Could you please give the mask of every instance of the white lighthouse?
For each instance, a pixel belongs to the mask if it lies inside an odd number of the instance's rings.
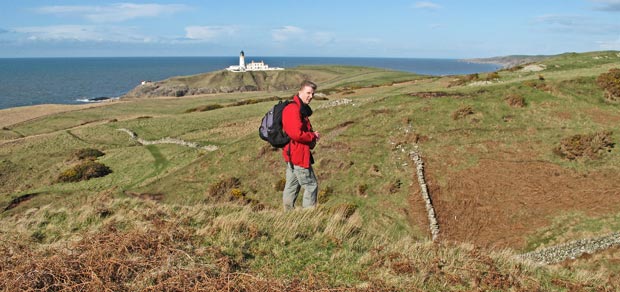
[[[245,65],[245,61],[244,52],[242,51],[240,52],[239,61],[239,65],[240,71],[245,71],[246,66]]]
[[[258,71],[284,70],[284,68],[276,67],[270,67],[262,61],[258,62],[254,62],[253,60],[248,64],[245,63],[245,58],[244,51],[241,51],[239,57],[239,64],[238,66],[232,65],[225,69],[232,72]]]

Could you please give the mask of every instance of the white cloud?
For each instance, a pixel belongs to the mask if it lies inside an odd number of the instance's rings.
[[[620,12],[620,0],[591,0],[591,2],[600,3],[594,8],[597,10],[615,12]]]
[[[321,46],[330,43],[334,42],[335,38],[333,34],[328,32],[316,32],[318,33],[313,33],[311,37],[314,43]]]
[[[272,39],[276,42],[281,43],[290,41],[301,42],[305,44],[312,44],[316,46],[323,46],[327,44],[335,42],[335,37],[333,33],[329,32],[310,32],[298,27],[294,26],[285,26],[280,28],[272,30]]]
[[[620,37],[618,37],[618,39],[610,41],[604,41],[598,42],[599,46],[601,50],[620,50]]]
[[[534,20],[534,25],[543,25],[540,27],[552,32],[563,33],[574,33],[594,35],[616,34],[620,29],[620,24],[614,23],[606,23],[593,18],[575,15],[557,15],[552,14],[548,15],[537,16]]]
[[[28,40],[37,41],[83,41],[106,42],[148,42],[153,40],[151,38],[136,34],[132,28],[120,27],[115,26],[111,27],[104,27],[89,25],[58,25],[54,26],[44,26],[22,27],[14,29],[14,32],[24,34]]]
[[[46,6],[35,9],[36,11],[43,14],[66,15],[76,15],[97,23],[112,22],[121,22],[137,18],[156,17],[167,14],[171,14],[188,9],[187,5],[175,4],[146,4],[124,3],[117,3],[105,6]]]
[[[427,1],[420,1],[413,4],[413,8],[418,9],[425,9],[434,10],[442,8],[443,7],[435,3]]]
[[[287,41],[291,39],[299,39],[305,37],[302,35],[306,32],[304,30],[298,27],[292,26],[284,26],[284,27],[272,30],[272,36],[273,40],[279,42],[283,42]]]
[[[194,40],[212,41],[219,38],[223,36],[232,36],[238,29],[232,26],[190,26],[185,28],[186,34],[186,38]]]

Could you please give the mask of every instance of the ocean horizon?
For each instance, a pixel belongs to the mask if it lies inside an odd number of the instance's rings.
[[[200,74],[224,69],[229,66],[238,64],[238,57],[98,57],[60,58],[0,58],[0,109],[41,104],[76,104],[99,101],[122,96],[145,80],[157,81],[176,76]],[[491,72],[499,69],[502,65],[473,63],[455,59],[398,58],[326,57],[246,57],[246,62],[263,61],[271,67],[293,68],[302,65],[347,65],[373,67],[410,72],[425,75],[439,76]]]

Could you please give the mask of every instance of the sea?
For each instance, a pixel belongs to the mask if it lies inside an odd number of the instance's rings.
[[[120,97],[144,81],[157,81],[176,76],[197,74],[220,70],[232,65],[238,65],[238,57],[93,57],[91,58],[0,58],[0,109],[41,104],[76,104],[101,101]],[[246,57],[246,61],[263,61],[271,67],[293,68],[302,65],[323,65],[327,64],[363,66],[389,69],[436,76],[491,72],[499,69],[502,65],[473,63],[455,59],[399,58],[281,57]]]

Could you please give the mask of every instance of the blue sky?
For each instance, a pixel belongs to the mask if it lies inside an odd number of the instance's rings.
[[[158,0],[125,2],[84,0],[80,1],[19,0],[0,2],[0,57],[74,57],[97,56],[236,56],[241,49],[249,56],[297,56],[443,58],[489,57],[516,54],[536,55],[605,50],[620,50],[620,0],[491,0],[469,1],[446,0],[420,1],[307,0],[295,1],[213,1],[209,0],[163,1]]]

